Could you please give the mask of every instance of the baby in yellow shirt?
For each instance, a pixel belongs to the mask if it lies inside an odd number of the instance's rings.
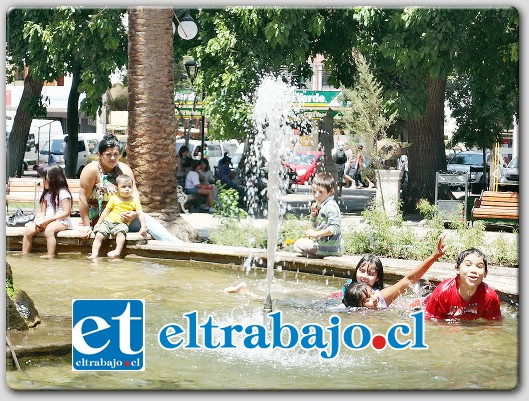
[[[146,220],[139,200],[132,195],[133,191],[133,182],[132,177],[122,174],[116,178],[117,189],[117,193],[111,197],[93,229],[95,237],[92,247],[92,252],[89,258],[97,258],[104,238],[108,239],[112,234],[115,238],[116,242],[116,249],[107,253],[108,257],[115,258],[119,257],[125,244],[126,235],[128,231],[128,223],[125,223],[121,213],[132,211],[136,211],[138,215],[141,226],[139,233],[145,237],[147,232],[146,229]]]

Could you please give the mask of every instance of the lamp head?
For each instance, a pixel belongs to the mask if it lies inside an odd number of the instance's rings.
[[[199,66],[196,62],[196,61],[191,59],[185,63],[185,66],[186,72],[190,80],[193,82],[197,75],[198,74]]]
[[[198,26],[190,15],[188,10],[186,11],[183,17],[178,21],[179,23],[177,31],[180,37],[185,40],[190,40],[196,37],[198,30]]]

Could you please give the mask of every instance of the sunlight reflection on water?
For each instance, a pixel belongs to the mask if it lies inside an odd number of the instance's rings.
[[[316,389],[513,389],[518,381],[518,328],[517,311],[507,305],[502,306],[504,322],[471,322],[454,324],[427,322],[425,335],[429,350],[372,350],[353,351],[342,347],[334,360],[321,359],[318,350],[286,349],[247,349],[185,350],[166,351],[158,345],[157,334],[161,327],[168,323],[186,324],[185,314],[196,309],[201,320],[211,315],[217,324],[262,324],[262,303],[266,288],[266,271],[262,269],[229,268],[219,265],[128,257],[117,262],[102,258],[97,264],[77,255],[62,255],[54,260],[42,260],[36,255],[25,257],[7,254],[7,259],[12,267],[15,285],[30,294],[41,314],[71,317],[71,300],[75,298],[87,299],[106,298],[146,299],[146,368],[144,372],[72,372],[71,357],[48,360],[25,360],[22,373],[10,370],[6,373],[8,386],[14,389]],[[327,298],[330,293],[339,289],[345,280],[282,270],[275,273],[272,285],[273,310],[283,312],[283,320],[299,328],[310,323],[329,326],[329,318],[338,313],[344,325],[361,323],[370,327],[374,333],[383,332],[394,323],[412,323],[404,307],[413,296],[404,296],[387,310],[337,313],[330,307],[338,301]],[[244,280],[255,296],[241,294],[226,294],[223,289]]]

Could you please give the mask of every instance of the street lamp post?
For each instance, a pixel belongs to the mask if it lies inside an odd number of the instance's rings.
[[[205,89],[203,84],[202,87],[202,100],[201,123],[201,151],[202,157],[204,156],[205,136],[205,122],[204,107]],[[196,77],[198,73],[200,66],[194,60],[190,60],[185,63],[186,72],[192,84],[193,84]],[[196,93],[195,96],[196,98]]]

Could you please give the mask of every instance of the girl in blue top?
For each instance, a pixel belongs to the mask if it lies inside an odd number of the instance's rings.
[[[348,285],[352,283],[364,283],[376,290],[384,289],[384,274],[382,262],[378,256],[371,254],[365,254],[357,264],[355,269],[350,279],[347,280],[341,291],[336,291],[331,294],[331,298],[343,299]]]

